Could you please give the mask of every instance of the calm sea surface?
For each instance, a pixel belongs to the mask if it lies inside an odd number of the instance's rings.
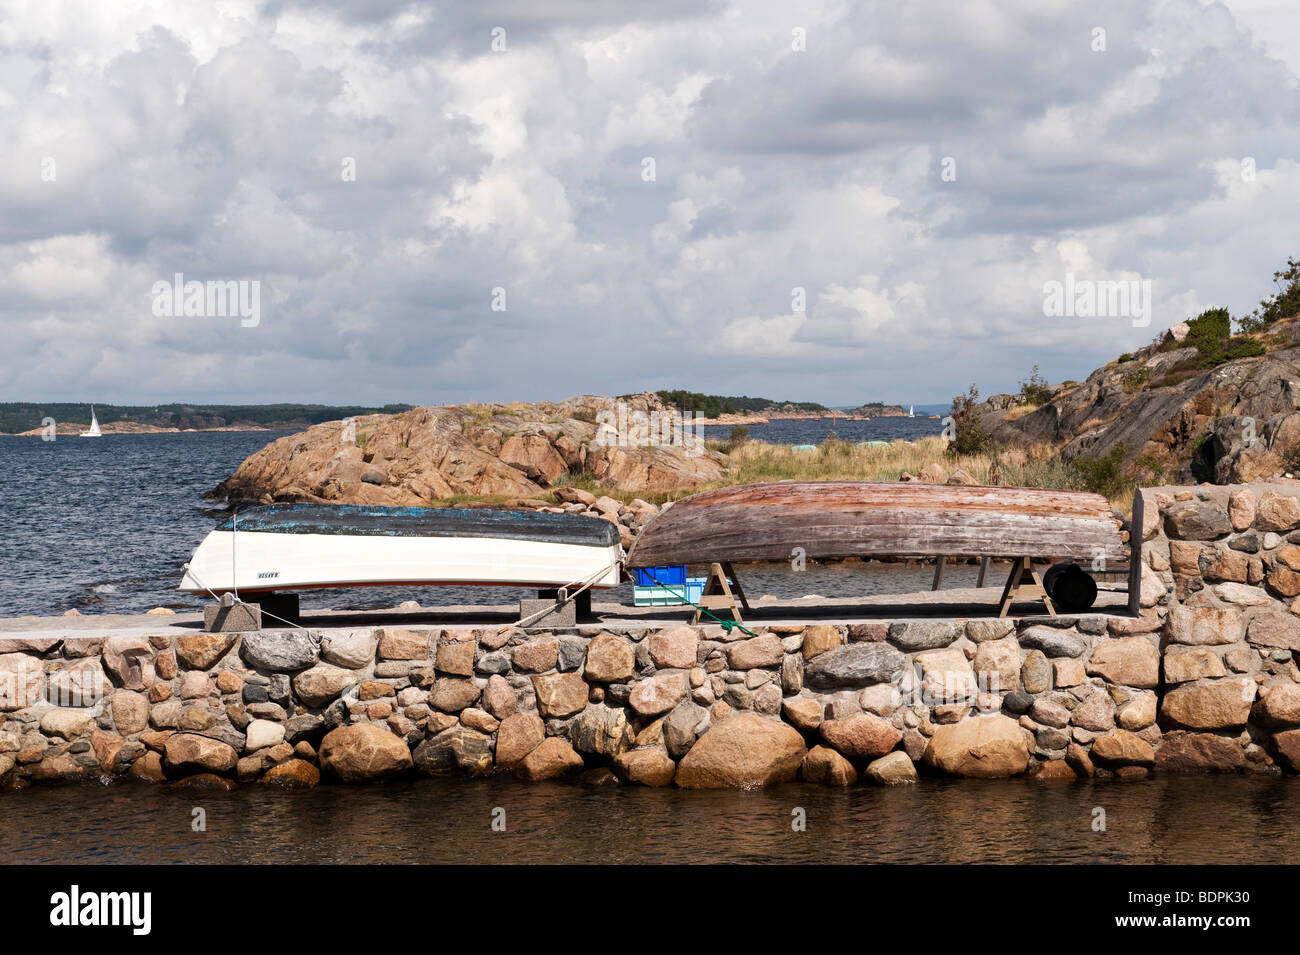
[[[925,780],[913,787],[835,789],[792,783],[757,792],[588,787],[576,782],[522,785],[505,776],[485,780],[427,779],[373,786],[324,786],[308,792],[285,793],[254,784],[229,792],[188,792],[131,783],[46,785],[0,795],[0,863],[629,863],[1025,863],[1284,864],[1300,858],[1300,831],[1292,824],[1300,778],[1165,777],[1134,783],[1040,783],[1029,780]],[[190,829],[195,806],[206,810],[206,833]],[[506,832],[492,831],[493,810],[505,809]],[[791,829],[796,807],[806,814],[806,832]],[[1105,832],[1092,830],[1097,807],[1105,809]]]
[[[204,432],[179,434],[109,435],[97,440],[63,437],[49,443],[36,438],[0,437],[0,616],[61,613],[72,607],[84,613],[134,613],[160,606],[197,611],[205,600],[175,592],[184,564],[206,533],[223,520],[222,503],[203,497],[250,455],[281,434],[276,432]],[[796,575],[779,566],[747,570],[744,581],[750,596],[837,596],[913,590],[927,585],[927,571],[893,566],[866,576],[859,567],[813,567]],[[304,609],[379,609],[413,598],[426,606],[458,604],[506,604],[536,593],[516,588],[463,588],[370,589],[306,592],[301,596]],[[870,422],[853,422],[855,434],[839,428],[841,438],[889,440],[939,430],[930,419],[885,418]],[[815,421],[777,421],[769,426],[751,426],[751,436],[789,443],[814,443],[826,437]],[[971,568],[949,568],[944,581],[955,587],[976,572]],[[630,584],[600,599],[633,602]],[[776,429],[760,436],[759,429]]]

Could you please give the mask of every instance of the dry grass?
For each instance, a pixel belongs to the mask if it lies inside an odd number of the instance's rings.
[[[734,446],[719,442],[709,442],[710,449],[728,453],[727,467],[721,479],[674,492],[660,493],[605,488],[587,474],[563,475],[556,484],[584,489],[598,496],[605,495],[625,503],[637,497],[657,505],[715,487],[789,480],[897,481],[904,473],[919,475],[930,464],[939,464],[949,476],[959,467],[966,469],[976,483],[997,486],[1017,486],[1080,491],[1089,490],[1081,471],[1061,461],[1050,447],[1040,446],[1024,449],[1024,464],[999,462],[996,454],[950,456],[947,442],[938,436],[909,441],[898,440],[883,446],[867,446],[839,440],[827,440],[813,450],[800,451],[789,445],[745,441]],[[1111,504],[1126,513],[1131,509],[1132,487],[1128,487],[1110,496]],[[447,503],[459,503],[472,499],[464,494]],[[506,498],[476,498],[481,501],[505,502]],[[539,498],[554,499],[551,493],[542,493]]]
[[[670,496],[679,497],[709,487],[786,480],[832,480],[897,481],[905,472],[917,476],[930,464],[939,464],[949,476],[959,467],[964,468],[978,484],[1083,491],[1089,489],[1084,476],[1078,469],[1060,460],[1051,447],[1039,446],[1024,449],[1024,464],[999,461],[997,454],[949,455],[947,442],[938,436],[909,441],[897,440],[885,446],[867,446],[841,441],[827,441],[812,451],[798,451],[790,446],[748,441],[729,450],[727,471],[723,480]],[[1126,487],[1109,497],[1112,505],[1127,513],[1131,507],[1132,487]]]
[[[1026,403],[1019,405],[1013,406],[1004,413],[1004,420],[1009,421],[1014,421],[1024,417],[1043,406],[1040,404]]]

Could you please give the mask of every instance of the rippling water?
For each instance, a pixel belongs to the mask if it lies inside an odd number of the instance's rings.
[[[137,613],[158,605],[197,611],[206,600],[176,593],[183,565],[206,533],[219,523],[219,503],[202,498],[248,456],[281,434],[264,432],[209,432],[199,433],[109,436],[96,440],[69,437],[49,443],[35,438],[0,437],[0,604],[0,616],[60,613],[72,607],[86,613]],[[755,598],[767,592],[782,598],[806,595],[840,596],[921,589],[928,586],[929,571],[894,565],[866,575],[859,566],[811,567],[796,575],[781,565],[744,570],[747,594]],[[412,598],[427,606],[505,604],[536,593],[522,588],[390,588],[307,592],[301,597],[304,609],[378,609]],[[953,567],[944,578],[951,587],[974,577],[973,569]],[[632,603],[630,584],[597,599]],[[925,419],[879,419],[883,423]]]
[[[573,781],[526,786],[504,776],[486,780],[426,779],[378,786],[328,787],[292,794],[250,784],[230,793],[191,792],[123,783],[105,789],[88,785],[41,786],[0,795],[0,863],[236,863],[449,863],[643,863],[676,862],[911,863],[1291,863],[1300,853],[1300,834],[1292,823],[1291,807],[1300,796],[1300,778],[1166,776],[1135,783],[1040,783],[1029,780],[923,780],[917,787],[833,789],[793,783],[757,792],[587,787]],[[207,832],[191,831],[192,808],[206,811]],[[1106,832],[1092,831],[1095,807],[1106,809]],[[506,832],[491,831],[495,808],[506,810]],[[806,832],[792,831],[793,809],[806,811]]]

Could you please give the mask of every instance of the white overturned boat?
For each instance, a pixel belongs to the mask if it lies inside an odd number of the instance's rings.
[[[618,586],[623,555],[616,527],[606,520],[578,515],[528,511],[309,504],[282,504],[245,509],[211,532],[194,551],[178,590],[194,594],[252,593],[307,589],[367,586],[490,585],[550,589],[588,583],[601,590]]]

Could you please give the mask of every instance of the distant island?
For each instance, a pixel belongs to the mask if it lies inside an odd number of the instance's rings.
[[[700,415],[704,424],[760,424],[772,419],[793,419],[829,417],[833,415],[844,419],[905,416],[908,412],[898,405],[887,405],[881,402],[870,402],[848,411],[835,410],[816,402],[781,401],[759,397],[710,395],[680,390],[663,390],[656,393],[662,402],[683,412],[692,412]]]
[[[95,413],[105,433],[159,433],[183,431],[294,430],[301,430],[322,422],[370,414],[394,414],[410,410],[411,404],[391,404],[384,406],[338,406],[288,403],[257,405],[176,404],[140,406],[122,406],[95,403]],[[38,403],[0,403],[0,434],[20,435],[41,434],[46,419],[54,419],[58,434],[76,433],[90,425],[92,408],[89,404],[60,402]]]

